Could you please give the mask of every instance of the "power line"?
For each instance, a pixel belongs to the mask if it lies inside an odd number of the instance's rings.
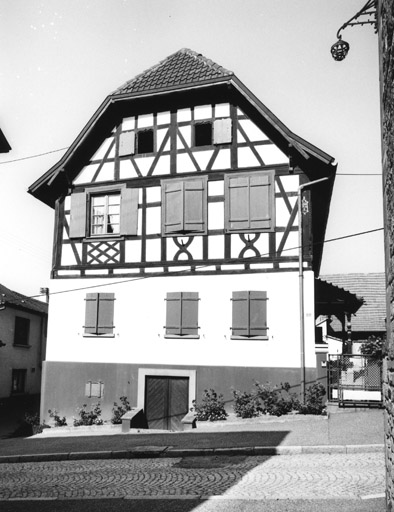
[[[69,149],[68,147],[64,147],[66,148],[61,148],[34,155],[32,155],[16,159],[4,161],[5,162],[0,162],[0,165],[9,164],[7,163],[12,163],[29,159],[35,158],[62,151]],[[336,176],[382,176],[382,173],[364,173],[360,172],[362,173],[336,173]]]
[[[57,152],[63,151],[68,149],[68,147],[64,148],[62,148],[46,152],[34,155],[32,155],[16,159],[0,162],[0,165],[17,162],[25,160],[39,157],[43,156]]]
[[[149,274],[146,275],[135,277],[128,279],[123,279],[120,281],[104,283],[96,285],[91,285],[49,293],[49,295],[54,295],[73,292],[76,291],[80,291],[126,283],[151,278],[156,278],[160,276]],[[333,238],[311,244],[308,246],[314,246],[321,245],[332,242],[382,231],[383,231],[384,227],[374,229]],[[249,261],[260,258],[260,257],[269,256],[269,252],[258,256],[254,256],[246,258]],[[212,266],[212,262],[207,264],[196,266],[195,269],[200,269]],[[296,246],[289,248],[281,250],[284,252],[299,249],[299,246]],[[45,296],[44,294],[37,295],[26,297],[26,299],[33,299]],[[24,301],[25,299],[15,301],[7,301],[8,304],[16,304]],[[178,272],[173,270],[173,274],[185,272],[185,269]]]

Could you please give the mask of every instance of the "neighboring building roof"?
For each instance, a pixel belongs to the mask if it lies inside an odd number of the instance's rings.
[[[152,91],[157,90],[168,89],[174,87],[196,84],[203,82],[234,75],[234,72],[229,71],[201,55],[189,49],[184,48],[169,56],[158,64],[152,67],[128,81],[114,92],[113,95],[117,95]]]
[[[340,274],[324,275],[320,276],[321,280],[331,283],[364,298],[364,303],[352,319],[352,331],[357,332],[372,332],[383,333],[386,329],[385,321],[386,317],[386,298],[385,277],[385,273],[353,273],[349,274]],[[336,330],[333,323],[330,325]]]
[[[48,304],[26,296],[20,293],[13,291],[1,284],[0,285],[0,302],[5,303],[6,308],[11,307],[27,310],[41,314],[48,315]]]
[[[317,317],[322,315],[326,316],[337,315],[341,316],[347,312],[354,314],[363,306],[363,298],[341,287],[321,279],[317,278],[315,280],[315,316]]]

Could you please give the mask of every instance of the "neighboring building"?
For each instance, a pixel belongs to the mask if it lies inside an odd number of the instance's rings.
[[[10,151],[11,149],[11,147],[3,133],[1,129],[0,130],[0,153],[6,153]]]
[[[362,304],[349,323],[345,315],[339,316],[333,316],[328,319],[327,330],[327,335],[338,340],[338,347],[344,342],[350,345],[353,353],[359,353],[360,344],[371,336],[384,338],[386,334],[386,305],[385,274],[383,273],[358,273],[325,275],[321,276],[321,279],[350,292],[362,299]]]
[[[276,384],[287,381],[295,388],[316,381],[315,324],[315,275],[318,276],[336,166],[333,158],[291,132],[232,73],[193,51],[182,49],[123,85],[108,96],[60,161],[30,187],[29,192],[56,211],[47,356],[44,366],[41,412],[44,420],[47,410],[55,408],[63,415],[72,416],[78,406],[99,401],[108,419],[114,401],[126,395],[132,405],[144,408],[150,427],[177,428],[182,417],[207,388],[213,388],[231,402],[231,387],[249,391],[255,380]],[[304,291],[303,337],[300,328],[299,229],[298,186],[323,178],[327,179],[302,190],[302,256]]]
[[[42,363],[45,357],[48,305],[44,303],[13,291],[0,284],[0,398],[20,397],[28,395],[40,395]]]
[[[394,54],[393,37],[394,15],[392,0],[378,0],[377,6],[378,12],[377,18],[379,33],[379,52],[380,64],[379,68],[381,93],[382,156],[384,212],[386,279],[387,328],[386,355],[383,368],[384,379],[385,429],[386,491],[386,511],[394,511],[394,481],[393,477],[394,471],[394,188],[393,184],[394,176],[394,153],[393,149],[394,133],[394,90],[393,86],[394,66]]]

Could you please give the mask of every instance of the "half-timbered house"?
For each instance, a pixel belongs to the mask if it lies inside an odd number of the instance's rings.
[[[107,97],[59,162],[32,185],[28,191],[56,211],[47,356],[43,377],[42,412],[55,408],[68,416],[84,403],[100,402],[107,417],[114,401],[126,395],[132,405],[143,408],[152,427],[175,428],[194,400],[200,398],[204,389],[213,388],[231,402],[231,387],[250,390],[255,380],[277,384],[285,381],[300,387],[304,370],[306,384],[316,379],[314,296],[314,280],[318,274],[336,166],[332,157],[294,134],[261,103],[233,73],[191,50],[182,49],[118,88]],[[301,256],[299,252],[300,218],[302,223]],[[300,285],[304,294],[300,309]]]

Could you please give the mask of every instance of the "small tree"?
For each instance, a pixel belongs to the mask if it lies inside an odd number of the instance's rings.
[[[374,336],[370,336],[367,341],[363,342],[360,348],[360,351],[362,355],[368,356],[376,360],[380,361],[384,358],[383,350],[384,342],[383,338]]]

